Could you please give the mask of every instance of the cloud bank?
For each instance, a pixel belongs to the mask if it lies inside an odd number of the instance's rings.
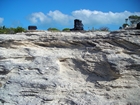
[[[2,24],[4,20],[5,19],[0,17],[0,24]]]
[[[97,11],[95,10],[93,11],[85,9],[81,9],[83,10],[76,10],[71,12],[71,14],[65,14],[58,10],[53,11],[49,11],[49,12],[45,14],[46,13],[40,12],[32,13],[29,17],[30,22],[36,24],[49,24],[54,23],[64,26],[71,25],[69,24],[73,25],[73,20],[77,18],[82,20],[83,24],[86,26],[94,26],[98,25],[102,26],[114,24],[117,25],[123,24],[125,21],[125,19],[131,15],[140,15],[140,12],[135,12],[133,13],[128,11],[120,12],[110,12],[112,11],[107,12]]]

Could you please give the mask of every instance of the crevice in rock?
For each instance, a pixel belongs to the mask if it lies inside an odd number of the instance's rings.
[[[126,49],[130,51],[135,51],[140,49],[140,46],[138,44],[130,42],[131,41],[127,41],[123,39],[119,40],[114,40],[106,41],[109,43],[118,47],[120,47]]]
[[[53,101],[55,99],[51,98],[43,98],[43,101]]]
[[[35,96],[39,93],[36,91],[22,91],[19,93],[23,96]]]
[[[74,75],[78,75],[78,72],[78,71],[80,72],[84,75],[87,75],[88,76],[86,80],[87,81],[93,82],[98,81],[108,81],[116,79],[119,77],[119,73],[116,73],[113,69],[112,71],[111,66],[110,64],[105,62],[101,62],[99,65],[99,63],[95,63],[95,66],[92,67],[92,65],[89,69],[89,65],[87,61],[83,61],[71,58],[72,59],[64,59],[66,58],[60,60],[60,72],[62,68],[64,71],[65,72],[69,74],[70,73],[74,72],[73,70],[77,71],[76,73],[77,73],[77,74],[73,74]],[[90,63],[92,63],[91,61]],[[91,71],[92,70],[94,71]]]
[[[96,44],[90,41],[84,41],[78,40],[80,41],[58,41],[44,42],[36,42],[35,44],[42,47],[51,47],[64,48],[71,48],[71,49],[75,48],[79,47],[77,48],[84,47],[95,47],[96,45]]]
[[[25,57],[25,60],[30,61],[32,61],[36,58],[34,57]]]
[[[7,70],[6,70],[5,66],[1,65],[0,66],[0,75],[5,75],[9,73],[11,71]]]
[[[0,41],[0,47],[11,48],[15,49],[17,47],[11,45],[22,45],[24,44],[19,41],[11,40],[6,40],[4,41]]]
[[[22,56],[24,57],[16,56],[18,57],[14,56],[16,57],[11,57],[5,58],[7,57],[1,57],[0,60],[13,59],[23,59],[23,58],[28,61],[32,61],[36,58],[35,57],[29,56]]]
[[[3,105],[6,101],[2,99],[1,100],[0,98],[0,101]]]
[[[140,71],[140,64],[132,64],[130,65],[126,65],[127,70],[132,70],[133,69],[137,71]]]
[[[63,98],[65,99],[61,99],[57,102],[60,104],[63,105],[67,104],[65,105],[77,105],[73,100],[67,99]]]

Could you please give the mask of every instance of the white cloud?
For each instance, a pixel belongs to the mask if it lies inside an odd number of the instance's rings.
[[[41,12],[36,12],[38,13],[32,13],[30,17],[29,16],[29,20],[33,23],[37,23],[40,22],[44,24],[45,23],[50,22],[50,18],[48,16]]]
[[[92,25],[90,24],[94,25],[98,25],[97,24],[101,25],[112,24],[120,24],[124,23],[126,18],[127,18],[131,15],[140,15],[140,11],[139,13],[132,13],[127,11],[115,13],[111,12],[106,12],[96,11],[84,10],[86,9],[82,10],[73,11],[72,14],[75,18],[79,18],[84,21],[82,22],[88,25]]]
[[[4,20],[5,19],[0,17],[0,24],[2,24]]]
[[[71,16],[64,14],[61,12],[57,10],[55,11],[50,11],[47,15],[51,17],[53,21],[55,21],[63,25],[65,25],[69,23],[69,21],[73,19],[72,16]]]
[[[83,24],[86,26],[94,26],[98,25],[103,26],[104,24],[104,26],[109,24],[112,25],[112,24],[119,25],[124,23],[126,18],[127,18],[131,15],[139,15],[140,17],[140,12],[135,12],[133,13],[128,11],[120,12],[110,12],[112,11],[107,12],[97,11],[95,10],[93,11],[85,9],[81,9],[83,10],[79,10],[71,11],[73,12],[69,15],[63,13],[58,10],[53,11],[49,11],[47,14],[41,13],[43,12],[39,12],[31,14],[29,20],[33,23],[39,23],[43,24],[54,23],[64,26],[62,25],[71,25],[69,24],[73,25],[73,20],[77,18],[82,20]]]

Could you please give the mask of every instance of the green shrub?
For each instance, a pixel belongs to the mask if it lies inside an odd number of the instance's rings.
[[[65,28],[61,31],[64,31],[69,32],[71,30],[69,28]]]
[[[21,27],[13,28],[7,28],[4,26],[2,27],[0,27],[0,34],[14,34],[20,32],[25,32],[26,30],[25,29]]]
[[[124,28],[127,26],[130,26],[126,23],[125,23],[121,26]]]
[[[14,32],[16,33],[20,32],[24,32],[25,30],[25,29],[21,27],[16,27],[18,28],[15,28]]]
[[[59,29],[55,28],[49,28],[46,30],[51,31],[57,31],[55,32],[61,31]]]

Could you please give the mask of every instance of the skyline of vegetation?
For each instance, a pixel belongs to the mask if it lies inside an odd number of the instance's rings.
[[[5,26],[1,26],[0,29],[0,34],[13,34],[21,32],[25,32],[28,30],[24,28],[19,26],[15,28],[11,27],[9,28],[4,25]],[[129,16],[129,17],[125,19],[125,23],[121,24],[123,25],[119,27],[119,29],[123,29],[127,27],[128,26],[135,24],[138,24],[136,23],[140,22],[140,16],[134,15],[133,15]],[[61,31],[69,32],[70,30],[70,28],[65,28],[61,30],[57,28],[53,27],[51,27],[45,30],[56,32]],[[105,27],[101,27],[97,29],[93,29],[95,28],[93,26],[92,29],[85,30],[88,31],[110,31],[109,27],[103,26]]]

